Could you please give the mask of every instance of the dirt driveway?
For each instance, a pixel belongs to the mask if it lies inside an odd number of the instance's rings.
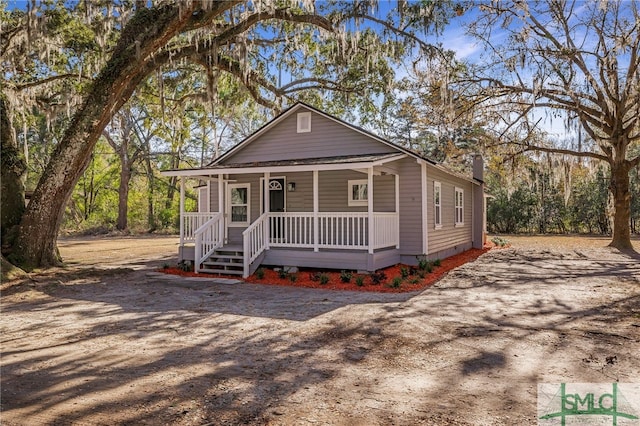
[[[535,424],[538,383],[640,382],[640,257],[606,248],[601,240],[579,246],[574,242],[523,243],[514,238],[514,248],[490,251],[473,263],[456,269],[434,286],[416,294],[353,293],[242,284],[212,284],[208,281],[165,281],[146,275],[149,270],[175,258],[177,239],[168,237],[134,239],[73,239],[61,241],[61,252],[70,262],[69,268],[32,276],[33,282],[3,284],[0,326],[2,343],[1,374],[2,425],[75,424],[163,424],[196,425],[249,424],[298,425]],[[625,397],[640,411],[640,388]]]

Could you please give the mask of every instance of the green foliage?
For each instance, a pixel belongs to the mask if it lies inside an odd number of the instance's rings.
[[[298,277],[299,276],[295,273],[291,273],[287,275],[289,276],[288,277],[291,282],[294,283],[297,281]]]
[[[340,276],[341,282],[345,283],[349,283],[351,280],[353,276],[352,272],[348,271],[342,270]]]
[[[365,286],[364,285],[364,281],[365,277],[361,275],[357,275],[355,278],[355,284],[359,287]]]
[[[265,274],[265,269],[261,267],[255,271],[256,278],[260,280],[261,280],[264,278]]]
[[[404,279],[408,278],[408,277],[410,274],[410,269],[404,266],[400,268],[401,277]]]
[[[278,274],[279,278],[283,279],[287,278],[288,274],[287,270],[285,268],[281,268],[278,272]]]
[[[508,245],[509,243],[507,239],[500,237],[496,236],[491,239],[491,240],[496,246],[500,247],[504,247]]]
[[[403,278],[401,277],[394,277],[391,284],[390,283],[390,287],[395,288],[400,288],[401,284],[402,284]]]
[[[378,271],[380,272],[374,272],[369,275],[371,282],[374,285],[378,285],[385,281],[387,277],[384,271]]]
[[[320,283],[320,284],[325,285],[329,283],[330,279],[329,275],[325,273],[321,273],[318,275],[318,279]]]
[[[185,272],[193,272],[193,266],[192,262],[183,260],[184,261],[180,261],[177,266],[178,268],[179,269]]]

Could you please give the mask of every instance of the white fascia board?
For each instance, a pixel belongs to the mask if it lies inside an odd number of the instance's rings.
[[[323,171],[334,170],[357,169],[364,169],[379,166],[389,162],[398,160],[406,157],[406,154],[399,154],[399,155],[375,161],[347,163],[325,164],[303,165],[276,166],[256,167],[237,167],[206,169],[195,169],[171,170],[161,171],[162,176],[171,176],[200,177],[213,176],[221,174],[240,174],[255,173],[259,174],[267,172],[275,173],[298,172],[318,170]]]

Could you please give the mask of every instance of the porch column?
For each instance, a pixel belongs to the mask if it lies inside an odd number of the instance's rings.
[[[219,239],[224,240],[225,225],[224,216],[224,174],[218,174],[218,213],[220,214],[219,227]]]
[[[396,249],[400,249],[400,225],[399,210],[400,206],[399,189],[399,176],[397,173],[395,176],[395,201],[396,223]]]
[[[184,213],[185,205],[185,177],[181,175],[180,180],[180,245],[183,246],[184,244]]]
[[[266,217],[266,223],[263,227],[263,231],[264,245],[266,250],[268,250],[270,246],[270,230],[271,220],[269,216],[270,208],[270,187],[269,183],[270,177],[270,172],[265,172],[264,175],[263,190],[264,212],[267,216]]]
[[[313,170],[313,234],[314,248],[314,252],[319,252],[319,223],[318,219],[319,203],[319,198],[318,175],[319,174],[318,170]]]
[[[374,235],[375,231],[373,217],[373,205],[374,201],[373,192],[373,167],[368,167],[368,181],[367,186],[368,204],[368,252],[373,255],[375,242]]]

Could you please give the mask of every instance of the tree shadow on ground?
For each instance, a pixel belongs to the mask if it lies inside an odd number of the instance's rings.
[[[2,409],[6,420],[16,413],[32,423],[89,423],[108,412],[111,423],[264,424],[271,421],[294,422],[297,406],[338,422],[354,420],[354,412],[366,418],[359,423],[413,423],[464,424],[489,415],[496,424],[530,424],[535,421],[535,387],[539,381],[563,380],[600,381],[626,377],[637,361],[629,357],[640,341],[640,328],[623,331],[640,314],[640,294],[613,294],[608,301],[592,298],[593,293],[618,283],[637,284],[640,268],[622,258],[590,260],[573,253],[520,253],[508,250],[496,252],[452,272],[447,279],[417,295],[352,293],[253,285],[217,285],[202,290],[155,282],[139,270],[105,278],[84,277],[76,283],[44,285],[34,300],[14,299],[2,309],[15,329],[3,343]],[[37,340],[54,329],[57,336],[44,348]],[[531,415],[511,415],[512,407],[525,407]],[[616,365],[604,366],[604,357],[619,355]],[[362,414],[364,403],[375,400],[375,407]]]

